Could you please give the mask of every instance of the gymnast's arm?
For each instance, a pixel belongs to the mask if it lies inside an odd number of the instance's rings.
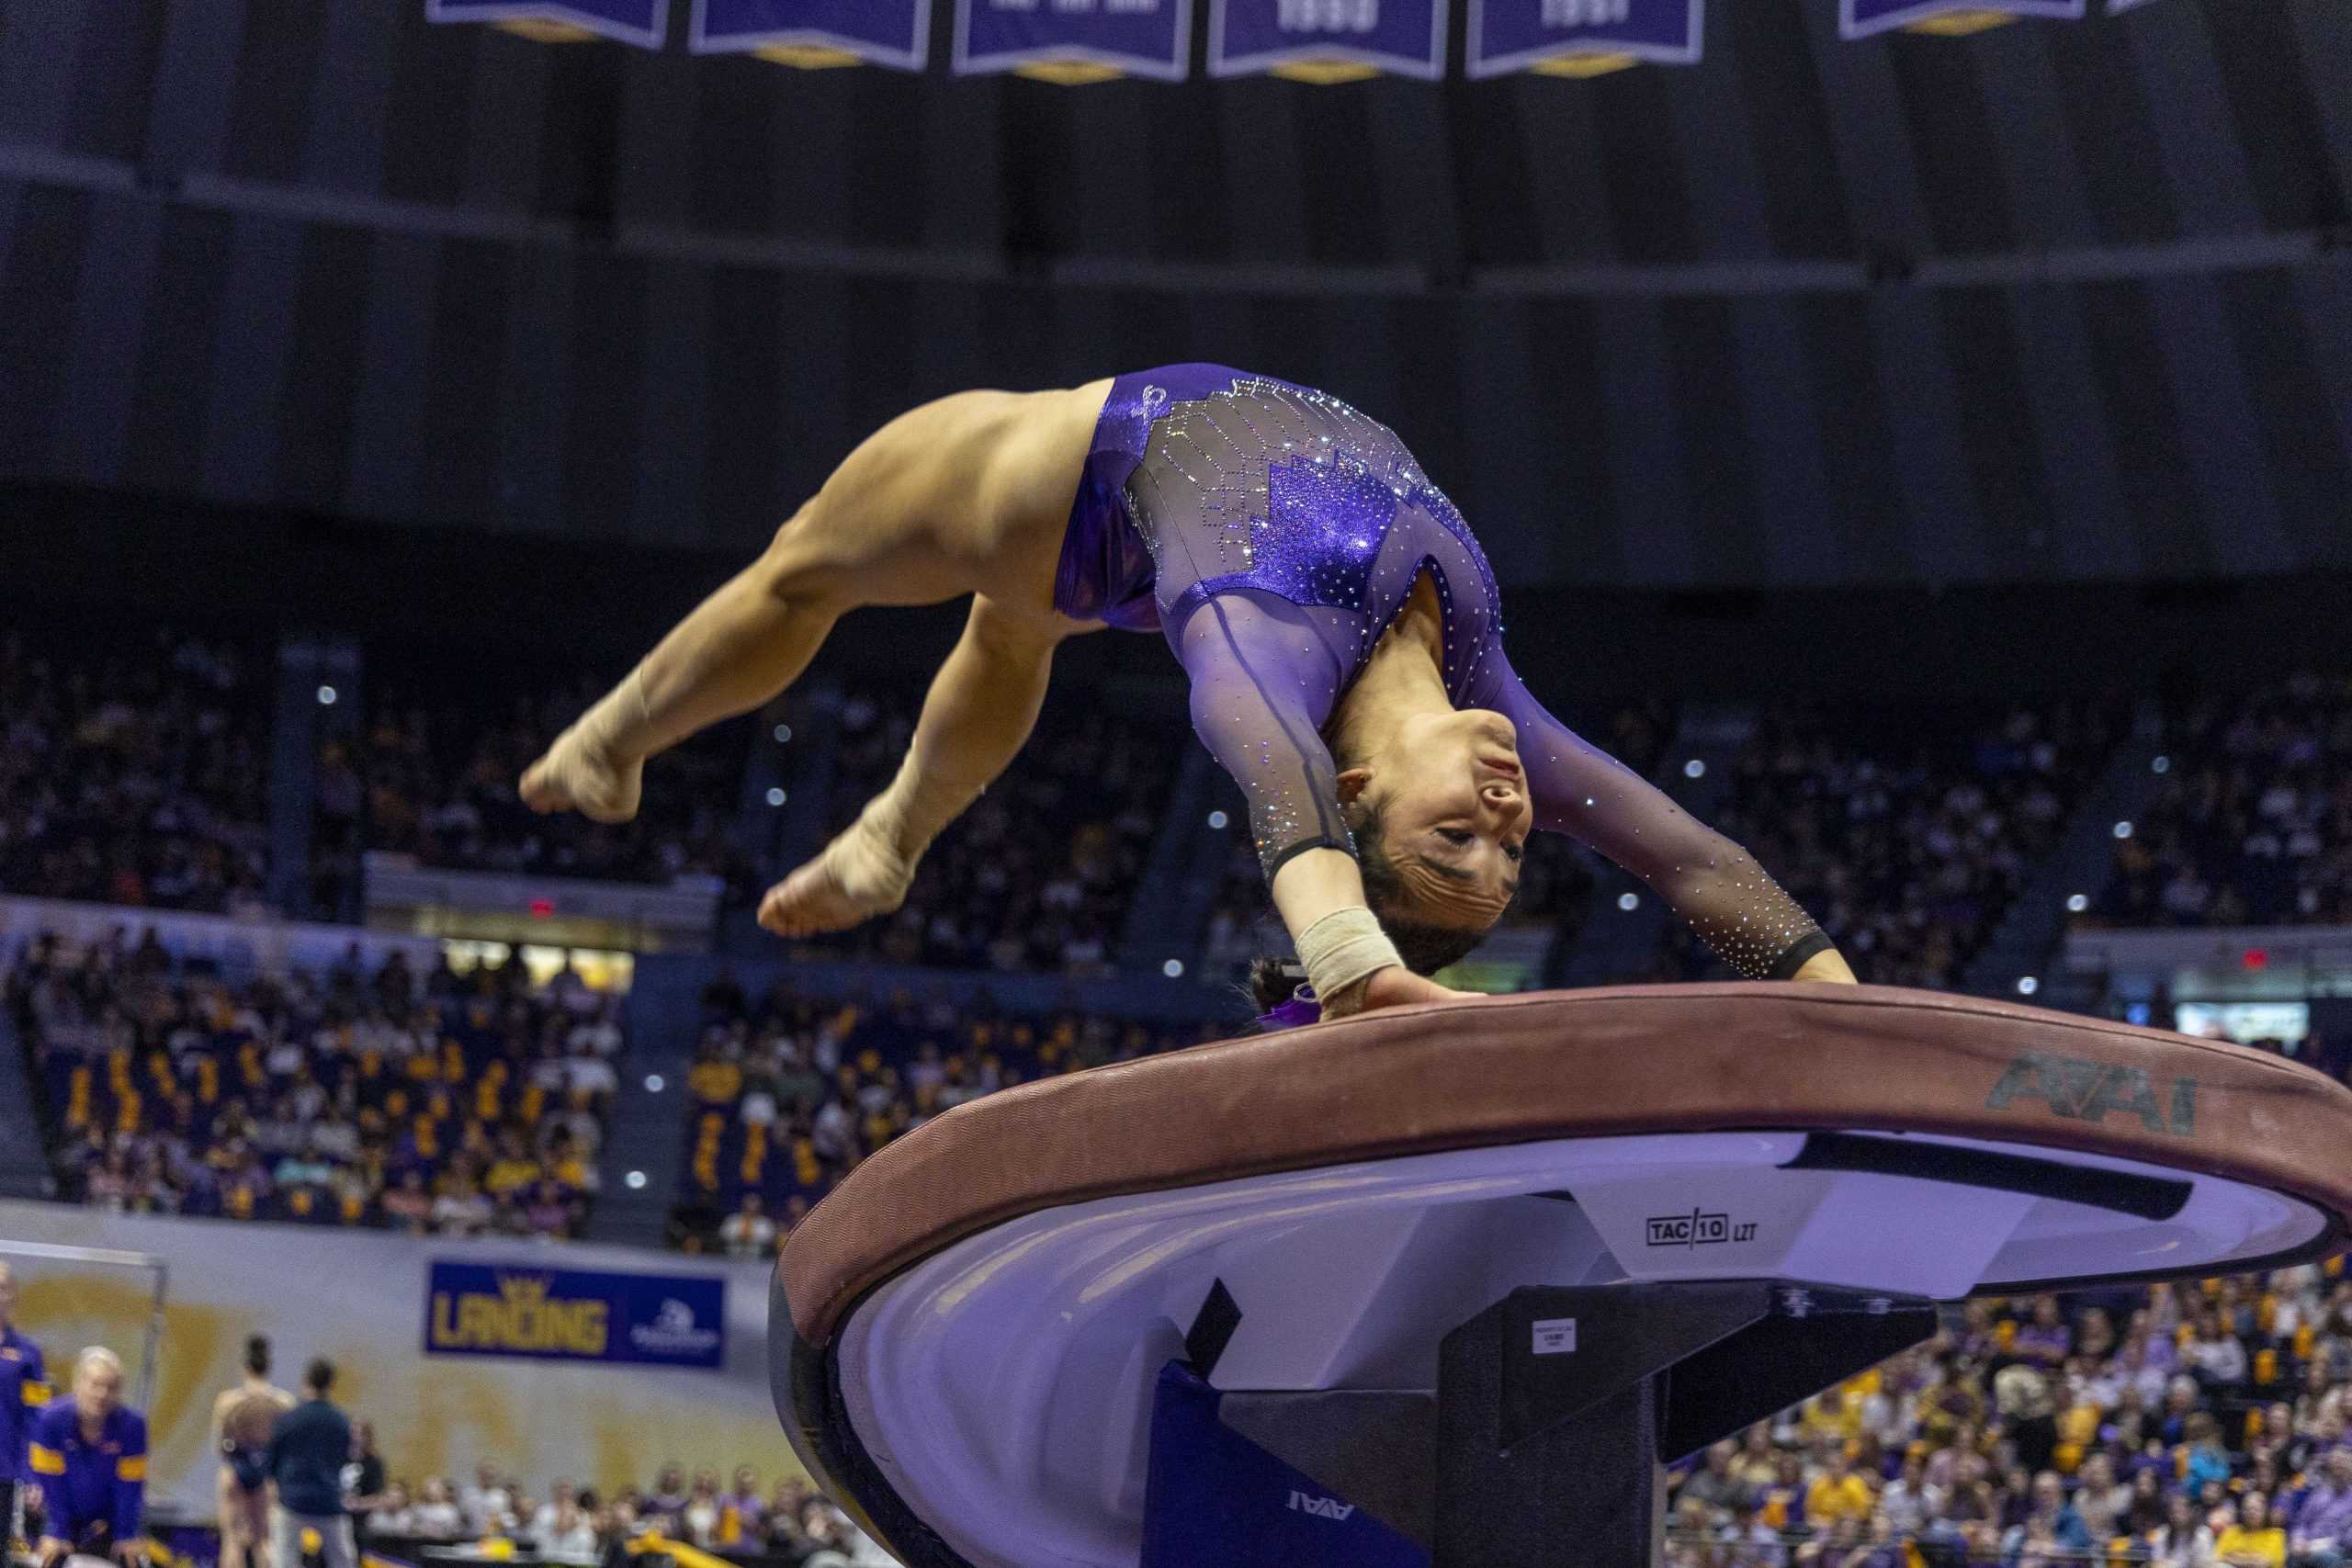
[[[1725,962],[1746,977],[1856,982],[1851,969],[1814,919],[1738,843],[1695,820],[1641,775],[1577,736],[1536,701],[1497,650],[1495,687],[1487,696],[1516,727],[1539,828],[1576,838],[1651,885]]]
[[[1197,608],[1184,625],[1175,649],[1190,678],[1190,709],[1195,733],[1245,793],[1253,836],[1274,904],[1294,942],[1315,922],[1338,910],[1368,908],[1351,832],[1340,813],[1335,766],[1318,730],[1343,674],[1333,655],[1288,604],[1270,594],[1244,592],[1218,594]],[[1396,966],[1380,970],[1345,995],[1319,998],[1326,1018],[1405,1002],[1448,999],[1459,994]]]

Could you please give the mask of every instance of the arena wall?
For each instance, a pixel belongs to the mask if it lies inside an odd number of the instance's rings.
[[[750,1463],[767,1480],[797,1470],[769,1402],[765,1348],[767,1267],[588,1246],[552,1250],[526,1242],[468,1242],[278,1225],[128,1216],[47,1204],[0,1203],[0,1254],[17,1240],[147,1253],[168,1264],[169,1293],[151,1424],[151,1501],[209,1516],[214,1481],[208,1424],[213,1393],[235,1382],[245,1336],[259,1331],[274,1339],[278,1382],[293,1385],[309,1358],[324,1355],[338,1366],[337,1403],[376,1427],[379,1450],[394,1477],[469,1476],[478,1461],[492,1458],[539,1489],[560,1475],[605,1490],[643,1482],[667,1462],[726,1473]],[[723,1364],[716,1370],[490,1354],[426,1354],[429,1278],[434,1262],[499,1266],[524,1279],[553,1269],[724,1280]],[[131,1359],[145,1335],[151,1283],[132,1273],[20,1263],[21,1322],[59,1369],[86,1343],[108,1343]]]

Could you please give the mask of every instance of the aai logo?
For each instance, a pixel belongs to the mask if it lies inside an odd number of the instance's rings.
[[[2038,1101],[2055,1116],[2099,1123],[2119,1113],[2136,1118],[2146,1132],[2187,1137],[2195,1135],[2198,1083],[2186,1075],[2165,1084],[2141,1067],[2118,1066],[2047,1053],[2027,1052],[2013,1057],[1986,1100],[1987,1110],[2004,1111],[2019,1102]]]
[[[1289,1492],[1288,1509],[1336,1521],[1345,1521],[1355,1512],[1356,1506],[1342,1503],[1333,1498],[1318,1497],[1294,1490]]]
[[[1688,1213],[1648,1217],[1645,1223],[1645,1244],[1651,1247],[1690,1247],[1748,1241],[1754,1238],[1758,1228],[1755,1222],[1735,1222],[1728,1214],[1694,1210]]]

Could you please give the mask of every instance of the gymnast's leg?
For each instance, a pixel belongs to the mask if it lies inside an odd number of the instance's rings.
[[[858,446],[755,561],[700,604],[611,693],[565,732],[520,781],[524,802],[541,813],[575,808],[603,822],[628,820],[638,808],[643,761],[704,728],[763,705],[800,674],[841,615],[862,605],[928,605],[980,591],[1013,608],[1049,615],[1054,566],[1091,423],[1079,393],[967,392],[900,414]]]
[[[758,915],[763,927],[792,938],[842,929],[900,906],[922,851],[1001,773],[1030,736],[1047,688],[1054,649],[1061,640],[1100,626],[1012,612],[984,594],[976,595],[962,636],[931,683],[909,750],[893,782],[819,855],[792,873],[765,897]]]
[[[602,821],[625,821],[638,810],[643,761],[708,725],[764,705],[802,672],[840,615],[859,605],[917,605],[975,595],[965,635],[934,682],[901,774],[852,827],[767,900],[762,920],[787,934],[835,929],[898,906],[923,848],[1008,762],[1034,724],[1056,642],[1088,627],[1053,611],[1053,584],[1066,521],[1105,384],[1099,383],[1062,392],[958,394],[903,414],[861,445],[755,561],[696,608],[620,684],[577,722],[521,778],[521,795],[537,811],[577,808]]]
[[[794,571],[786,537],[808,520],[806,511],[781,530],[774,546],[706,600],[660,642],[634,671],[569,728],[523,775],[519,791],[526,804],[539,813],[575,809],[604,823],[626,821],[638,813],[644,761],[711,724],[759,707],[779,694],[806,668],[846,604],[816,592]]]

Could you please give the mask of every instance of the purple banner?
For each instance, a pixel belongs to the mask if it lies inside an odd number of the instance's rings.
[[[2012,16],[2033,16],[2079,19],[2086,14],[2086,0],[1841,0],[1841,36],[1851,40],[1892,29],[1911,27],[1958,14],[2001,13]]]
[[[1472,77],[1489,77],[1515,71],[1548,68],[1586,59],[1623,62],[1636,59],[1667,63],[1696,63],[1703,55],[1703,0],[1468,0],[1467,71]]]
[[[1182,80],[1189,69],[1191,0],[957,0],[953,69],[957,75],[1014,71],[1078,82],[1119,73],[1169,80]]]
[[[836,51],[875,63],[920,72],[927,62],[930,33],[931,0],[695,0],[689,32],[689,48],[695,53],[744,52],[773,50]]]
[[[552,24],[579,29],[650,49],[661,49],[665,40],[668,0],[426,0],[427,19],[435,22],[517,22]]]
[[[1210,0],[1209,71],[1217,77],[1306,66],[1317,80],[1338,80],[1384,72],[1433,81],[1444,76],[1446,0]]]
[[[2106,0],[2106,10],[2110,15],[2134,9],[2141,6],[2147,4],[2150,0]]]

